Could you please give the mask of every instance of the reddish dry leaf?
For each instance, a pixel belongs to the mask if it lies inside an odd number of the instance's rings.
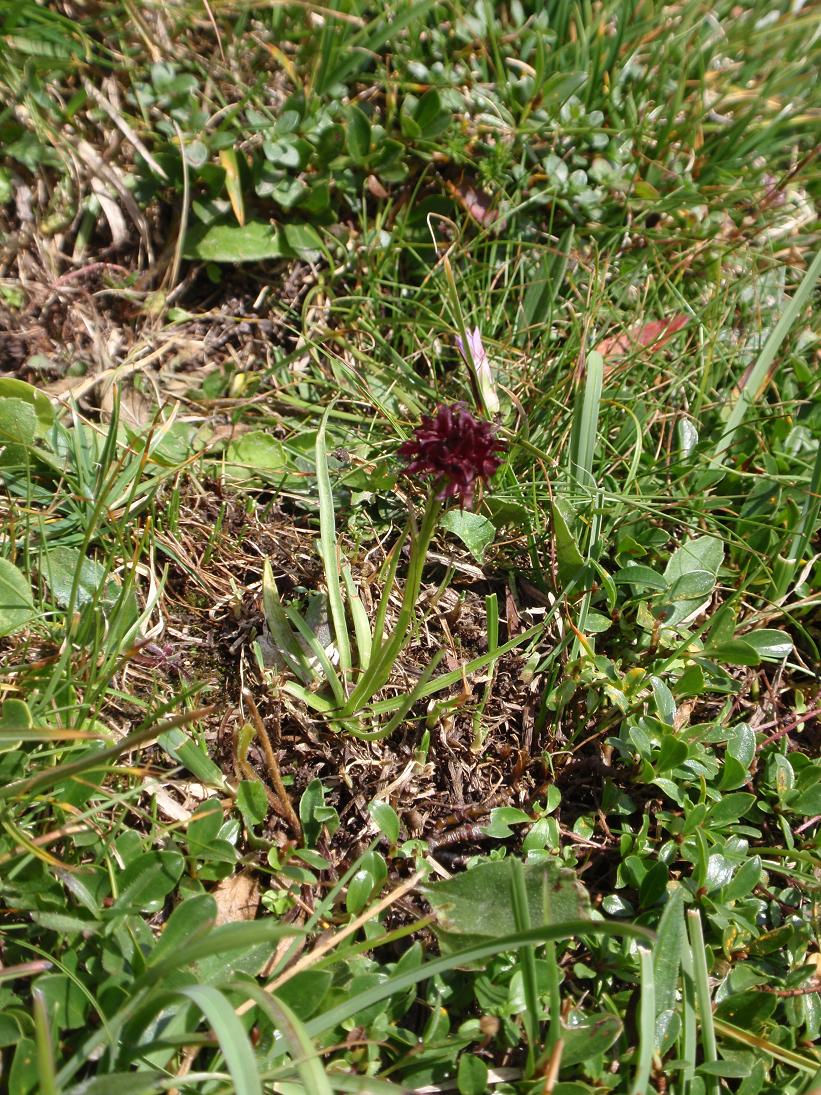
[[[662,348],[673,336],[689,322],[689,316],[682,314],[678,314],[666,320],[652,321],[617,335],[610,336],[601,341],[595,348],[605,360],[624,356],[636,348],[649,348],[655,351]]]
[[[456,185],[447,180],[446,184],[451,194],[474,221],[481,227],[486,227],[492,224],[498,219],[499,211],[491,206],[492,199],[482,191],[477,191],[472,185],[461,179]]]

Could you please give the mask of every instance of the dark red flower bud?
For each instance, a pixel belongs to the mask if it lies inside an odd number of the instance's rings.
[[[471,508],[477,481],[486,481],[495,473],[501,462],[499,454],[505,447],[496,439],[493,427],[489,422],[475,418],[463,404],[438,406],[433,416],[423,416],[421,424],[414,432],[413,436],[398,449],[399,455],[409,462],[403,471],[407,475],[429,475],[435,477],[438,499],[458,498],[462,507]]]

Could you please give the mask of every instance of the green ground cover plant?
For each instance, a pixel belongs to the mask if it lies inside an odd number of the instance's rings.
[[[275,3],[0,3],[0,1089],[13,1095],[184,1092],[301,1095],[334,1093],[805,1095],[821,1090],[819,531],[821,476],[817,234],[818,10],[802,3],[612,0]]]

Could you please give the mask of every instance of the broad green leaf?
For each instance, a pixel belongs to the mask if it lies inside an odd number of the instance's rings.
[[[223,789],[227,786],[224,774],[214,762],[182,729],[177,727],[158,735],[158,743],[169,755],[187,768],[201,782]]]
[[[310,223],[287,223],[283,228],[285,240],[288,248],[301,257],[309,260],[319,258],[323,251],[323,244],[322,239],[316,229]]]
[[[253,430],[236,439],[228,445],[225,455],[225,473],[229,478],[242,481],[253,478],[256,472],[265,476],[273,472],[285,473],[288,465],[288,457],[281,443],[271,435],[261,430]]]
[[[30,730],[34,724],[31,713],[25,700],[19,700],[11,696],[8,700],[3,700],[2,714],[0,714],[0,729],[7,730]]]
[[[290,978],[276,990],[276,997],[293,1010],[300,1020],[305,1021],[318,1012],[331,987],[334,975],[330,970],[306,969]]]
[[[480,1058],[467,1052],[460,1055],[457,1071],[456,1083],[459,1095],[486,1095],[489,1071],[485,1062]]]
[[[34,408],[30,403],[15,397],[0,398],[0,445],[16,444],[29,445],[34,441],[37,429],[37,418]]]
[[[663,627],[674,628],[707,607],[718,573],[723,561],[724,549],[722,541],[713,536],[705,535],[687,541],[673,553],[664,571],[664,576],[670,591],[658,600],[657,607],[663,608]]]
[[[686,943],[686,927],[684,917],[684,890],[679,884],[669,891],[669,896],[658,925],[656,939],[653,948],[653,960],[656,1008],[656,1047],[664,1045],[675,1014],[682,950]]]
[[[85,1024],[89,1006],[89,1001],[86,995],[74,981],[64,974],[54,973],[37,978],[34,985],[42,994],[47,1004],[50,1020],[57,1029],[77,1029]]]
[[[566,499],[556,498],[551,505],[557,558],[560,566],[565,569],[568,575],[584,566],[584,560],[572,530],[577,516],[571,505]]]
[[[190,854],[200,854],[203,850],[207,850],[209,844],[216,839],[223,824],[223,812],[222,807],[218,799],[212,798],[199,805],[188,823],[186,833]]]
[[[613,576],[613,581],[617,584],[630,584],[642,589],[649,589],[659,591],[667,590],[667,581],[656,571],[644,565],[631,563],[617,571]]]
[[[33,724],[32,715],[25,701],[18,698],[10,697],[3,701],[0,717],[0,753],[18,749],[23,739],[13,737],[14,732],[29,731]]]
[[[324,806],[325,801],[324,794],[324,789],[320,780],[316,778],[309,782],[300,799],[298,811],[303,830],[306,845],[311,848],[315,845],[321,830],[321,823],[317,818],[317,814]]]
[[[532,819],[528,814],[516,807],[497,807],[490,810],[490,819],[487,825],[483,827],[483,833],[495,839],[504,839],[513,835],[513,831],[510,827],[511,825],[532,824]]]
[[[154,963],[173,955],[183,943],[188,944],[206,936],[215,927],[217,914],[216,900],[209,894],[195,894],[181,902],[173,911],[167,921],[158,940],[151,953],[150,962]]]
[[[349,914],[356,915],[362,911],[370,897],[380,889],[387,877],[387,867],[383,858],[378,852],[371,850],[363,855],[359,862],[358,868],[349,884],[346,899],[346,907]]]
[[[0,558],[0,636],[9,635],[25,626],[35,614],[32,592],[28,581],[19,569],[7,559]]]
[[[40,1078],[37,1059],[35,1042],[31,1038],[25,1037],[17,1044],[8,1075],[8,1089],[9,1095],[33,1095],[38,1090]]]
[[[444,514],[439,522],[441,526],[459,538],[478,562],[482,561],[486,549],[494,540],[496,533],[496,528],[489,519],[479,514],[464,510],[456,509],[451,509]]]
[[[715,578],[723,562],[724,550],[722,541],[714,536],[705,535],[687,541],[673,553],[665,569],[664,576],[670,586],[684,575],[699,571],[706,571]]]
[[[177,851],[147,851],[133,860],[120,875],[118,881],[119,895],[112,908],[118,912],[133,908],[145,909],[168,895],[176,887],[185,865],[184,857]]]
[[[4,1013],[0,1013],[0,1048],[4,1048],[10,1046],[15,1046],[22,1036],[22,1030],[17,1018],[7,1011]]]
[[[511,900],[512,872],[511,860],[485,862],[448,880],[427,885],[424,892],[436,914],[438,923],[437,934],[446,952],[480,943],[515,932],[516,926]],[[556,924],[568,920],[586,919],[590,916],[589,896],[572,871],[553,862],[522,864],[530,923],[533,927]]]
[[[567,1067],[585,1061],[589,1061],[598,1055],[604,1053],[621,1036],[623,1024],[620,1018],[612,1013],[603,1012],[598,1014],[588,1015],[576,1022],[562,1023],[560,1036],[564,1044],[562,1055],[563,1066]]]
[[[444,108],[439,94],[436,88],[430,88],[420,97],[413,110],[413,119],[418,127],[422,138],[430,140],[438,136],[448,128],[451,122],[451,112]]]
[[[754,649],[759,655],[761,659],[766,660],[780,661],[784,658],[789,656],[793,649],[793,642],[787,633],[773,629],[761,629],[748,632],[743,635],[743,641]]]
[[[375,823],[386,838],[392,844],[396,844],[400,834],[400,822],[397,813],[389,803],[374,799],[368,806],[368,811]]]
[[[55,420],[55,412],[50,400],[46,394],[22,380],[11,377],[0,377],[0,403],[4,400],[10,398],[21,400],[31,405],[37,418],[39,430],[43,432],[51,427]]]
[[[105,583],[109,573],[104,565],[84,555],[76,548],[65,546],[55,546],[44,551],[40,565],[41,575],[48,585],[57,604],[63,607],[68,606],[76,576],[79,569],[75,607],[81,607],[97,598],[99,601],[113,603],[117,596],[117,586],[114,582]]]
[[[786,808],[795,813],[807,816],[821,815],[821,781],[806,790],[797,794],[795,798],[789,799],[786,804]]]
[[[704,652],[706,656],[716,661],[728,664],[754,667],[759,665],[761,661],[761,656],[753,646],[745,640],[733,639],[707,648]]]
[[[224,221],[192,226],[186,233],[182,256],[188,259],[220,263],[258,262],[288,257],[290,253],[281,232],[267,221],[249,220],[243,225]]]
[[[738,792],[733,794],[725,795],[708,809],[705,825],[709,827],[718,827],[736,823],[747,813],[755,801],[755,794]]]
[[[237,806],[246,825],[251,828],[262,823],[268,815],[269,808],[267,798],[263,784],[256,780],[242,780],[239,784],[237,791]]]
[[[715,584],[715,577],[711,572],[704,570],[693,570],[680,575],[670,586],[666,597],[671,601],[681,601],[702,599],[711,593]]]
[[[354,162],[361,163],[368,157],[371,145],[371,125],[367,116],[357,105],[350,105],[346,112],[346,119],[347,123],[345,136],[347,149]]]

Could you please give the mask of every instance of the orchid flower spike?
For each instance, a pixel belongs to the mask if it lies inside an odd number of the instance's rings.
[[[398,449],[399,455],[408,462],[403,472],[408,476],[429,475],[434,477],[437,498],[445,502],[449,498],[457,498],[463,508],[471,509],[477,483],[487,482],[499,467],[504,446],[496,437],[492,423],[474,417],[462,404],[437,406],[433,416],[423,416],[421,423],[409,440]]]

